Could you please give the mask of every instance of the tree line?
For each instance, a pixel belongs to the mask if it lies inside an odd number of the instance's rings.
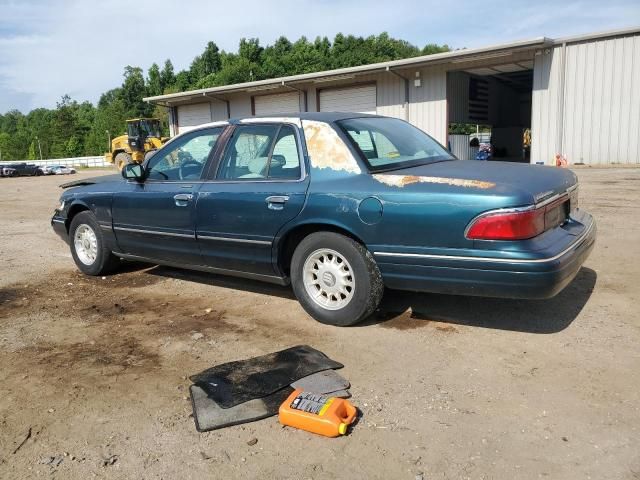
[[[318,37],[313,42],[303,37],[293,43],[283,36],[270,45],[262,46],[257,38],[241,39],[237,52],[221,51],[214,42],[208,42],[203,52],[194,58],[189,68],[176,73],[171,61],[167,59],[161,66],[153,62],[145,77],[142,67],[125,66],[121,86],[102,93],[96,105],[87,101],[79,102],[64,94],[55,109],[37,108],[26,114],[12,110],[0,116],[0,159],[5,160],[28,160],[100,155],[108,150],[108,139],[126,133],[125,119],[154,116],[161,119],[167,133],[167,111],[162,107],[155,107],[143,101],[144,97],[197,89],[361,65],[449,51],[448,45],[429,44],[420,48],[406,41],[390,37],[386,32],[376,36],[363,37],[339,34],[331,41],[326,37]]]

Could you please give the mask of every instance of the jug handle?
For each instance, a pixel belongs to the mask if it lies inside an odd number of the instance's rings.
[[[347,403],[345,406],[346,406],[347,413],[345,417],[341,417],[341,421],[342,421],[347,424],[351,424],[355,418],[357,413],[357,409],[352,405]]]

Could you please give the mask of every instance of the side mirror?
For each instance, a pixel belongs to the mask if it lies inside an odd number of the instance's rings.
[[[135,163],[125,165],[122,171],[122,176],[126,179],[131,180],[142,181],[144,178],[144,170],[141,164]]]

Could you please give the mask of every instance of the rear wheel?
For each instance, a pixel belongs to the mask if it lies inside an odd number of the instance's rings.
[[[125,165],[132,163],[132,156],[124,152],[120,152],[115,156],[115,160],[114,161],[117,168],[121,171],[124,169]]]
[[[70,247],[73,258],[77,266],[83,273],[94,276],[103,275],[111,272],[119,265],[120,261],[107,247],[103,234],[93,214],[88,211],[84,211],[73,217],[69,231]]]
[[[332,232],[318,232],[308,236],[299,244],[294,253],[291,264],[291,275],[293,290],[304,309],[314,318],[322,323],[340,326],[346,326],[358,323],[373,313],[379,304],[384,290],[381,274],[370,252],[363,246],[349,237]]]

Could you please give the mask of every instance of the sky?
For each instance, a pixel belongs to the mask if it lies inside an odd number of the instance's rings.
[[[202,52],[207,41],[215,41],[222,50],[236,51],[240,38],[258,37],[264,46],[283,35],[293,41],[303,35],[312,40],[317,36],[333,37],[338,32],[365,36],[385,32],[421,47],[428,43],[448,44],[452,48],[479,47],[543,36],[554,38],[640,25],[640,0],[531,1],[459,0],[453,2],[424,0],[367,1],[309,0],[284,1],[246,0],[231,2],[202,0],[0,0],[0,114],[14,108],[26,112],[39,107],[53,108],[65,93],[76,100],[96,102],[102,93],[121,84],[125,65],[140,66],[146,70],[153,62],[161,64],[168,58],[172,60],[176,72],[188,67],[194,57]]]

